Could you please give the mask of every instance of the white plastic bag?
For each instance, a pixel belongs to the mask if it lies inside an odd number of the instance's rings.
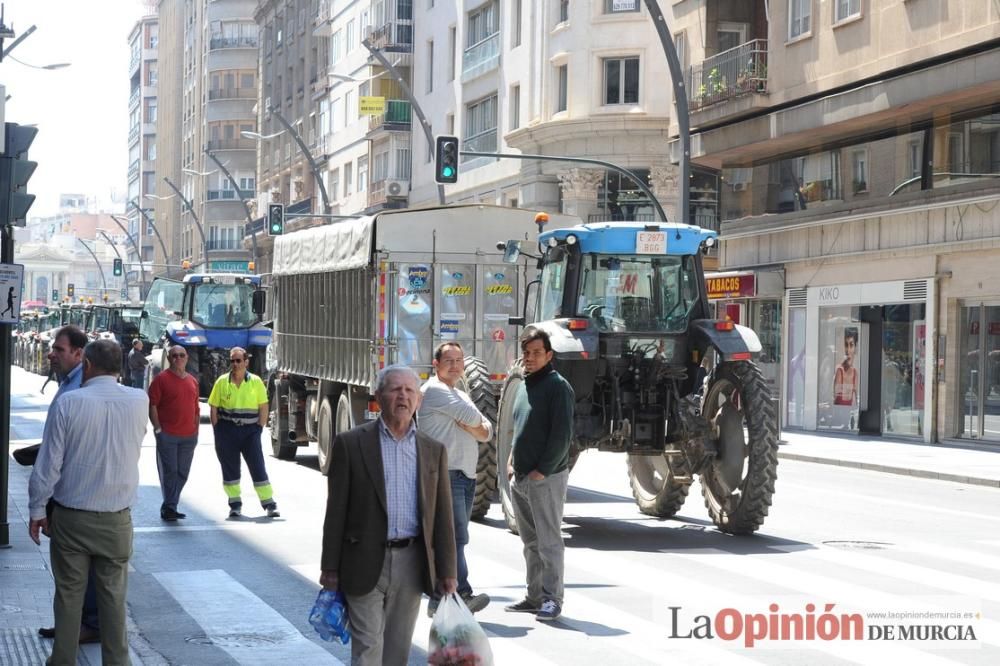
[[[434,666],[493,666],[493,657],[485,631],[480,626],[461,598],[455,593],[442,598],[435,613],[430,631],[428,654],[428,663]]]

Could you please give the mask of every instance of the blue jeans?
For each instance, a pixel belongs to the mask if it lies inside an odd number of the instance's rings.
[[[471,517],[476,485],[476,479],[469,479],[461,470],[449,470],[449,475],[452,494],[452,503],[456,543],[456,550],[458,577],[458,593],[462,596],[472,595],[472,589],[468,579],[468,568],[464,551],[465,546],[469,541],[468,525]]]

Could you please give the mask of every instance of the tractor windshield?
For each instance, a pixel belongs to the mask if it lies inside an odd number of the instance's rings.
[[[251,283],[238,282],[234,284],[228,284],[217,282],[206,282],[195,285],[194,304],[191,320],[203,326],[213,328],[247,328],[257,323],[258,317],[252,312],[252,299],[254,287]]]
[[[594,319],[600,330],[614,332],[656,332],[679,333],[686,331],[690,312],[697,302],[699,291],[697,287],[695,265],[691,256],[606,255],[591,254],[583,257],[577,313]]]

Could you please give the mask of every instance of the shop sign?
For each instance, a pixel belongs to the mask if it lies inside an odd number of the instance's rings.
[[[751,297],[756,294],[754,273],[743,274],[714,277],[707,277],[706,281],[708,296],[710,300],[745,297]]]

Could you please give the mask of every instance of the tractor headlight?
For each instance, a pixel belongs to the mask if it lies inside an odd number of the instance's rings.
[[[566,239],[566,243],[569,245],[574,245],[576,244],[578,240],[576,236],[572,234],[569,234]]]

